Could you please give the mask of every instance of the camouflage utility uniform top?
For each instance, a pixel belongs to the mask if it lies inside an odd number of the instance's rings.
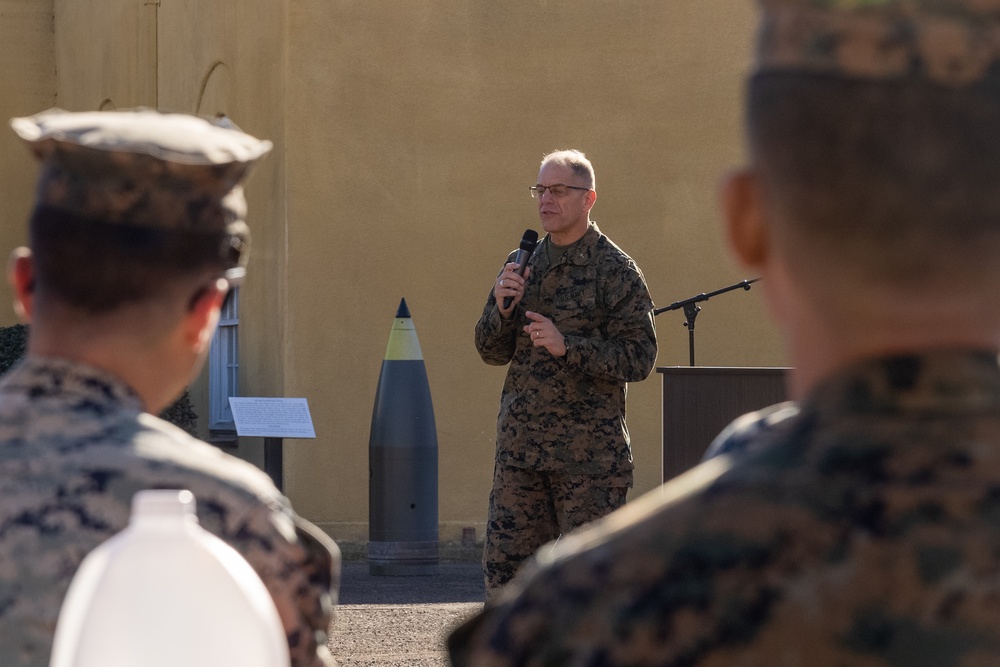
[[[983,667],[1000,664],[1000,369],[995,352],[943,350],[931,354],[880,359],[858,364],[821,383],[801,405],[801,412],[768,430],[766,445],[741,457],[715,457],[584,531],[565,537],[516,579],[497,605],[458,630],[450,640],[454,665],[648,665],[864,667],[886,666]]]
[[[127,526],[132,497],[137,491],[150,488],[189,489],[195,495],[200,524],[238,550],[257,571],[274,598],[288,636],[293,666],[332,664],[324,637],[331,619],[333,598],[338,584],[340,560],[336,545],[316,528],[297,517],[264,472],[191,437],[179,429],[142,411],[140,400],[126,385],[98,370],[67,361],[32,357],[10,370],[0,381],[0,665],[7,667],[47,667],[58,612],[70,582],[85,554]]]
[[[495,365],[511,364],[502,390],[497,433],[497,462],[504,465],[577,474],[620,475],[629,479],[633,468],[625,419],[626,382],[644,380],[653,368],[657,351],[652,316],[652,301],[638,265],[592,223],[583,238],[550,267],[547,248],[551,240],[546,235],[529,261],[531,271],[522,299],[509,320],[501,319],[492,292],[476,327],[476,344],[483,361]],[[529,310],[550,318],[565,338],[566,356],[557,359],[542,347],[536,348],[523,328],[529,322],[524,313]]]

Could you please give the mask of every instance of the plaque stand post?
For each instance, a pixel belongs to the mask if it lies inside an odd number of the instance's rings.
[[[283,438],[267,437],[264,440],[264,470],[268,474],[279,491],[284,491],[283,486]]]

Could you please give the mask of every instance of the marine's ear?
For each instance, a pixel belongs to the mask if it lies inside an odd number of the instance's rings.
[[[727,239],[731,250],[735,256],[745,267],[758,270],[766,263],[769,244],[768,232],[763,205],[763,195],[759,179],[751,169],[745,168],[731,171],[724,176],[720,189],[720,196],[725,222]]]
[[[26,247],[18,247],[12,252],[8,262],[7,273],[9,283],[14,293],[14,299],[13,306],[15,311],[24,322],[30,324],[33,311],[33,303],[35,287],[35,273],[33,256],[31,250]]]
[[[220,278],[199,289],[193,296],[184,317],[183,329],[184,341],[192,350],[201,351],[209,345],[213,336],[219,317],[222,304],[229,289],[229,285],[226,280]]]

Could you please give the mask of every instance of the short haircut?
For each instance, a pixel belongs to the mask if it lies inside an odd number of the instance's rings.
[[[60,210],[42,206],[35,209],[30,222],[31,245],[35,266],[35,290],[43,298],[49,298],[96,315],[109,313],[124,306],[171,297],[177,289],[209,273],[223,275],[226,266],[219,247],[227,241],[222,233],[212,235],[105,223],[100,220],[86,219]]]
[[[1000,237],[1000,89],[996,82],[966,89],[931,84],[923,80],[866,81],[811,74],[774,72],[755,75],[748,86],[747,123],[753,162],[787,229],[798,238],[871,276],[897,283],[955,266],[957,261],[995,263]]]
[[[558,164],[570,168],[573,173],[584,181],[588,188],[592,189],[596,189],[596,179],[594,170],[592,164],[582,151],[572,150],[558,150],[548,154],[542,158],[541,166],[551,163]]]

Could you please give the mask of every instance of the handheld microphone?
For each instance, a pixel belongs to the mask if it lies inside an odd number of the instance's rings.
[[[523,276],[527,267],[527,263],[535,249],[538,239],[538,233],[531,229],[526,229],[523,235],[520,244],[513,261],[519,265],[517,272],[518,276]],[[513,296],[506,296],[503,302],[503,311],[509,309],[513,300]]]

